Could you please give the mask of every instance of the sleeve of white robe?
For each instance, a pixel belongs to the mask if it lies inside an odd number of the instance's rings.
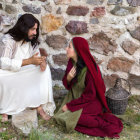
[[[14,52],[15,51],[13,46],[15,42],[13,39],[7,37],[6,39],[6,37],[0,40],[0,69],[13,71],[17,72],[15,71],[19,71],[22,65],[22,60],[16,59],[12,59],[12,55]]]

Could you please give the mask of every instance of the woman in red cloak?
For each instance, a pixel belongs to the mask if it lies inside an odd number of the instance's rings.
[[[74,37],[71,41],[69,45],[66,49],[67,53],[67,56],[69,59],[65,75],[64,74],[63,83],[65,87],[65,88],[69,90],[69,92],[66,96],[58,112],[56,113],[55,118],[58,124],[62,125],[67,128],[66,129],[67,131],[71,131],[74,129],[82,133],[94,136],[117,138],[119,138],[118,134],[122,131],[123,127],[122,123],[119,118],[118,118],[112,114],[108,107],[105,96],[105,90],[106,90],[105,86],[99,67],[96,63],[89,50],[89,46],[87,41],[84,38],[80,37]]]

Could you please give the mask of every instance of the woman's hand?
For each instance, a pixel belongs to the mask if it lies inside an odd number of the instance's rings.
[[[68,74],[67,77],[67,81],[69,82],[75,77],[76,73],[76,67],[75,69],[74,65]]]
[[[62,111],[65,112],[68,110],[67,105],[65,105],[62,107]]]

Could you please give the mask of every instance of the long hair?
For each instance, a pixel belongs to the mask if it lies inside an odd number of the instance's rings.
[[[81,57],[77,55],[78,59],[76,65],[76,74],[75,79],[77,79],[79,74],[80,74],[81,71],[86,65],[82,58]]]
[[[36,22],[37,24],[37,33],[35,37],[31,40],[29,41],[31,41],[31,45],[32,45],[34,49],[39,43],[38,39],[39,35],[39,28],[40,24],[38,20],[31,14],[25,14],[21,16],[18,20],[14,27],[8,30],[10,31],[6,32],[6,34],[10,34],[13,38],[15,41],[28,40],[28,33],[29,29],[31,29],[35,24]]]

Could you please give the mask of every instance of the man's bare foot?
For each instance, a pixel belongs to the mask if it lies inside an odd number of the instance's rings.
[[[8,115],[6,114],[2,114],[2,118],[1,122],[7,122],[8,120]]]
[[[40,115],[44,120],[48,121],[51,117],[52,116],[47,115],[42,108],[43,107],[38,107],[37,110]]]

